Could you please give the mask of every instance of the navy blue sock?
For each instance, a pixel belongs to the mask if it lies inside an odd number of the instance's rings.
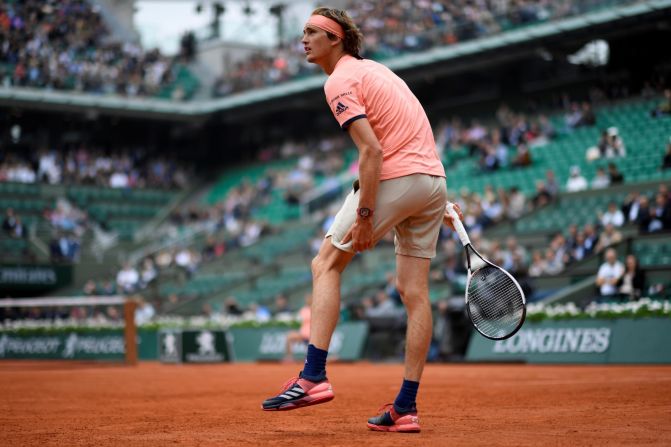
[[[328,351],[317,348],[312,344],[308,344],[307,356],[302,374],[302,377],[313,382],[317,382],[325,379],[326,375],[325,368]]]
[[[403,413],[408,412],[414,409],[416,405],[416,397],[418,390],[419,382],[404,379],[402,386],[398,395],[394,403],[394,408],[397,413]]]

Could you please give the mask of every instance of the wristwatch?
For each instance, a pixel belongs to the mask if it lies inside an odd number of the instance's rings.
[[[374,212],[372,209],[363,207],[357,209],[357,216],[363,219],[367,219],[373,216]]]

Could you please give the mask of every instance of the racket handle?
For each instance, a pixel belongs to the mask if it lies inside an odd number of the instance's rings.
[[[453,225],[464,247],[470,244],[470,240],[466,231],[457,213],[454,208],[454,203],[448,202],[446,206],[446,209],[452,220]]]

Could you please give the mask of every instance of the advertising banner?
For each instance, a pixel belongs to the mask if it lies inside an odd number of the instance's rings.
[[[473,331],[467,353],[467,360],[476,361],[522,361],[532,363],[671,363],[671,346],[668,342],[671,338],[671,318],[621,318],[610,320],[602,319],[548,320],[540,322],[526,322],[520,331],[510,339],[492,342]]]
[[[118,330],[101,330],[99,331],[76,331],[53,334],[41,334],[27,335],[11,333],[0,333],[0,359],[64,359],[87,360],[124,360],[125,349],[123,332]]]
[[[289,330],[284,328],[233,328],[228,331],[232,348],[234,361],[279,360],[285,356],[286,348],[286,336]],[[357,360],[361,358],[368,332],[368,324],[364,322],[348,322],[337,326],[332,338],[329,350],[329,358],[336,358],[342,360]],[[304,358],[307,347],[307,343],[296,343],[290,348],[294,358]]]

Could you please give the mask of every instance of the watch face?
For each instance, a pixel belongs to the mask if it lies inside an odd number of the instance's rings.
[[[359,216],[364,217],[369,217],[371,213],[371,210],[367,208],[359,208],[358,212]]]

